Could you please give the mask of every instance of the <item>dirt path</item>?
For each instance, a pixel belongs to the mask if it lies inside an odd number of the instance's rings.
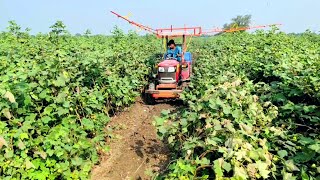
[[[165,169],[169,160],[169,150],[165,144],[157,139],[156,131],[152,123],[154,116],[159,116],[162,110],[173,108],[170,104],[160,104],[153,106],[149,106],[145,105],[141,102],[136,102],[133,106],[126,111],[114,116],[111,121],[110,126],[115,129],[113,133],[115,137],[111,142],[110,147],[111,149],[109,154],[102,158],[100,165],[95,167],[92,172],[91,180],[111,180],[134,179],[132,180],[141,179],[152,179],[148,174],[153,173],[158,173]]]

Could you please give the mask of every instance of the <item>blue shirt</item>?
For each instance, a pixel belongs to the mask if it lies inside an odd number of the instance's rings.
[[[178,60],[176,61],[181,61],[181,57],[178,57],[178,55],[179,53],[182,57],[182,52],[181,47],[177,46],[176,47],[175,49],[170,49],[170,47],[167,51],[167,52],[166,56],[168,57],[172,57],[176,59]]]

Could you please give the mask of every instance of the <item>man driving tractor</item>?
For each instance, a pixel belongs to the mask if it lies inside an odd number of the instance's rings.
[[[168,45],[169,48],[168,48],[166,56],[170,58],[173,58],[180,62],[181,62],[182,56],[182,51],[181,47],[176,45],[174,41],[175,40],[170,40],[167,45]]]

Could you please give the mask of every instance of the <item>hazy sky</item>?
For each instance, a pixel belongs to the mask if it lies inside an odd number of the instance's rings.
[[[320,0],[228,0],[163,0],[65,0],[0,0],[0,30],[4,30],[7,26],[9,20],[14,20],[24,28],[28,27],[31,28],[33,33],[40,32],[48,32],[51,25],[57,20],[61,20],[66,24],[69,31],[73,33],[83,33],[86,29],[90,29],[94,33],[108,34],[116,24],[124,30],[132,29],[136,29],[112,15],[109,11],[112,10],[124,15],[131,13],[131,19],[137,21],[155,28],[172,26],[182,26],[185,24],[191,26],[201,26],[205,28],[220,27],[231,19],[237,15],[251,14],[253,18],[253,25],[276,23],[280,23],[284,24],[281,29],[287,32],[301,32],[307,29],[318,32],[320,31],[320,15],[319,10],[320,4]]]

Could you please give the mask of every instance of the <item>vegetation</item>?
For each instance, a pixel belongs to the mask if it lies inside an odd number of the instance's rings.
[[[320,80],[320,53],[319,36],[308,32],[299,36],[287,35],[273,30],[269,32],[258,31],[254,34],[243,33],[233,34],[227,34],[209,39],[197,41],[192,51],[199,54],[190,89],[181,96],[187,105],[175,112],[164,111],[155,121],[160,137],[168,141],[175,155],[167,173],[163,178],[170,179],[253,179],[283,179],[287,180],[298,179],[320,179]]]
[[[252,16],[250,15],[245,15],[243,16],[239,15],[236,17],[231,19],[231,23],[228,23],[224,24],[223,28],[225,29],[240,28],[249,27],[250,23],[251,25],[251,20]]]
[[[112,37],[98,36],[91,36],[88,30],[84,36],[72,36],[67,32],[63,23],[59,21],[53,25],[49,34],[39,34],[31,37],[27,32],[23,32],[17,24],[11,21],[7,32],[0,33],[0,179],[87,179],[93,165],[98,162],[98,155],[109,150],[104,138],[111,134],[103,129],[109,121],[112,114],[116,111],[135,102],[135,98],[140,95],[140,90],[146,82],[153,56],[153,51],[157,50],[155,39],[150,37],[146,38],[140,37],[133,33],[125,35],[119,30],[115,29]]]
[[[242,33],[224,34],[220,36],[207,38],[195,38],[190,51],[198,56],[190,87],[181,95],[185,105],[173,112],[165,111],[154,122],[160,137],[168,142],[175,156],[162,179],[208,179],[320,179],[320,73],[320,36],[310,32],[297,35],[288,35],[274,30],[268,32],[258,31],[254,34]],[[114,113],[133,103],[148,80],[148,76],[161,44],[152,36],[141,37],[133,33],[126,35],[116,28],[111,37],[91,35],[89,30],[83,35],[71,36],[62,22],[58,22],[53,25],[50,33],[31,36],[29,30],[23,31],[15,22],[10,22],[8,30],[0,34],[0,179],[87,179],[94,164],[98,162],[98,155],[110,149],[104,139],[112,134],[104,128]],[[250,16],[234,18],[233,23],[246,27],[250,22]]]

